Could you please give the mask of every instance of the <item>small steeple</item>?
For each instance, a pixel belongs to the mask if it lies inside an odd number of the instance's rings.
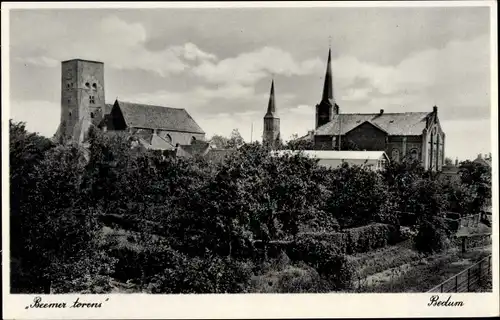
[[[276,113],[275,95],[274,92],[274,80],[273,78],[270,91],[270,95],[268,105],[266,116],[272,116],[274,117]]]
[[[277,114],[276,110],[276,106],[274,88],[274,78],[272,81],[267,111],[265,115],[263,120],[264,124],[263,133],[263,144],[273,149],[276,147],[279,141],[280,133],[280,120]]]
[[[322,102],[328,102],[332,107],[335,103],[333,93],[333,83],[332,79],[331,62],[331,48],[329,48],[328,54],[328,58],[326,72],[325,76],[323,92],[322,97]]]

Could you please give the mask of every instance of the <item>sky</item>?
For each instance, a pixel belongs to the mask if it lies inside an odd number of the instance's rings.
[[[18,9],[10,11],[10,118],[27,123],[28,129],[50,137],[54,134],[60,121],[61,61],[76,58],[103,61],[105,66],[105,92],[107,104],[117,99],[186,109],[206,133],[208,138],[215,134],[227,136],[236,128],[246,141],[262,139],[263,117],[266,111],[271,81],[274,77],[277,110],[281,120],[281,137],[286,141],[296,134],[302,136],[314,127],[315,105],[320,101],[329,46],[332,51],[332,68],[335,99],[344,113],[407,112],[431,111],[434,105],[438,106],[439,117],[446,136],[445,155],[454,159],[474,159],[478,154],[491,152],[490,41],[489,7],[324,8],[261,8],[183,9],[179,8],[145,9]]]

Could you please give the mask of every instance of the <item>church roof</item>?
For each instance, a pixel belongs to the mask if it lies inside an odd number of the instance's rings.
[[[273,118],[277,116],[276,109],[275,97],[274,88],[274,80],[272,80],[271,88],[270,90],[270,94],[267,111],[265,117],[269,117]]]
[[[181,109],[151,105],[119,101],[114,102],[117,103],[123,115],[126,125],[129,127],[158,129],[204,134],[205,132],[201,128],[188,113],[185,109]]]
[[[177,149],[177,156],[187,157],[198,156],[196,155],[202,156],[206,154],[210,151],[210,146],[208,142],[200,141],[194,141],[192,144],[188,145],[179,145]]]
[[[331,66],[331,49],[329,49],[328,54],[327,66],[325,76],[323,89],[322,96],[322,102],[325,102],[333,106],[335,103],[333,89],[333,84]]]
[[[332,121],[329,122],[320,127],[316,130],[315,135],[343,135],[362,124],[368,122],[390,135],[421,135],[427,124],[427,117],[432,113],[426,112],[406,112],[404,113],[391,113],[355,114],[343,114],[333,115]]]

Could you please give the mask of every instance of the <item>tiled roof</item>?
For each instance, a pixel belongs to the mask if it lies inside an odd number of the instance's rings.
[[[426,112],[407,112],[405,113],[391,113],[357,114],[342,114],[334,115],[332,121],[320,127],[316,130],[315,135],[338,135],[339,133],[343,135],[365,122],[367,121],[377,127],[391,135],[421,135],[426,126],[426,118],[432,113]]]
[[[204,134],[204,132],[185,109],[181,109],[143,104],[117,101],[126,123],[128,127],[148,128],[187,132]]]
[[[190,156],[194,156],[199,155],[203,156],[204,155],[208,152],[210,148],[209,143],[205,142],[197,142],[190,145],[180,145],[178,149],[181,149],[179,153],[178,152],[178,156],[181,155],[186,156],[186,154]]]

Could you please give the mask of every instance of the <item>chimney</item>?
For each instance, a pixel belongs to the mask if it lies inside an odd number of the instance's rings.
[[[480,159],[482,159],[482,154],[480,154],[482,153],[478,154],[477,158]]]
[[[459,164],[458,157],[455,159],[455,165],[457,168]]]
[[[438,107],[436,106],[433,107],[433,112],[436,113],[438,112]]]
[[[380,115],[383,115],[384,111],[384,109],[380,109]]]
[[[309,132],[308,130],[308,135],[311,140],[314,141],[314,132],[315,131],[311,130]]]

